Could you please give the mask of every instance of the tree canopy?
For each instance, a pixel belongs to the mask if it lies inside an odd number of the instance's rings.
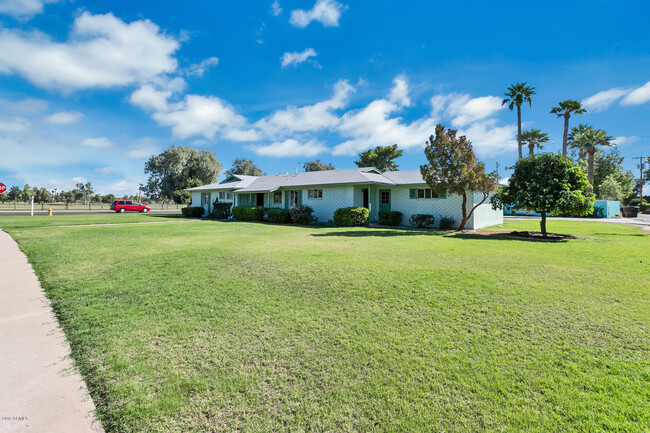
[[[529,155],[534,154],[534,148],[543,149],[543,143],[550,141],[549,136],[545,133],[538,129],[532,129],[522,132],[522,145],[528,146],[529,151]]]
[[[537,155],[533,155],[518,161],[515,166],[513,175],[510,177],[508,186],[497,191],[491,198],[491,202],[494,209],[508,207],[530,209],[542,214],[540,224],[542,235],[547,238],[546,223],[546,215],[551,214],[559,214],[568,213],[574,215],[587,215],[592,212],[595,200],[594,194],[589,192],[589,183],[585,174],[569,158],[556,154],[545,153]]]
[[[602,199],[625,201],[634,195],[635,183],[635,177],[632,171],[625,169],[622,165],[624,158],[620,154],[619,150],[615,148],[608,151],[597,150],[594,156],[594,182],[593,189],[597,198]],[[588,161],[582,160],[578,163],[582,171],[588,174]],[[610,198],[612,189],[620,191],[620,198]],[[608,185],[605,192],[601,190],[602,186],[609,177]],[[612,182],[618,183],[618,188],[612,186]]]
[[[388,171],[398,171],[399,165],[393,161],[403,155],[403,151],[399,149],[397,144],[390,146],[377,146],[376,148],[367,150],[359,154],[359,159],[353,162],[359,167],[375,167],[381,171],[382,173]]]
[[[232,166],[229,170],[225,171],[225,175],[237,175],[258,176],[262,176],[263,174],[262,170],[255,165],[253,161],[243,158],[236,158]]]
[[[331,163],[327,164],[323,163],[318,159],[319,160],[312,161],[308,161],[303,164],[303,169],[304,167],[305,172],[315,171],[319,171],[334,170],[335,166]]]
[[[420,167],[422,177],[437,195],[450,193],[462,195],[462,220],[458,231],[463,230],[467,221],[471,216],[476,208],[485,202],[491,192],[497,190],[497,172],[486,174],[483,162],[477,162],[471,143],[465,136],[456,137],[456,130],[446,130],[443,125],[436,125],[435,136],[430,136],[425,149],[425,155],[429,163]],[[473,206],[468,213],[467,208],[467,192],[473,195],[474,191],[483,193],[483,200]]]
[[[187,146],[178,147],[173,146],[159,154],[153,156],[145,163],[145,173],[149,174],[149,178],[144,190],[150,197],[155,198],[159,197],[168,200],[173,200],[174,192],[183,188],[189,179],[197,179],[203,184],[215,183],[221,169],[221,164],[213,152],[206,150],[201,150]]]

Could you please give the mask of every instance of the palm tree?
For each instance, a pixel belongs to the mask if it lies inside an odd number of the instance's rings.
[[[538,129],[530,129],[522,133],[522,144],[527,144],[529,151],[529,155],[533,155],[535,146],[540,149],[543,148],[542,144],[551,141],[547,134],[542,132]]]
[[[567,156],[568,137],[569,123],[569,119],[572,113],[578,114],[582,114],[588,112],[582,106],[580,102],[573,100],[566,100],[558,103],[558,107],[553,107],[550,113],[555,114],[559,117],[564,117],[564,129],[563,140],[562,155]]]
[[[584,131],[575,136],[573,141],[575,146],[584,150],[588,157],[588,180],[591,185],[590,192],[593,192],[594,178],[594,156],[597,149],[599,147],[612,145],[611,141],[613,137],[607,135],[604,130],[596,129],[587,126]]]
[[[509,104],[509,109],[512,111],[516,105],[517,109],[518,131],[518,141],[519,159],[522,159],[522,142],[521,119],[521,105],[527,101],[532,108],[532,95],[535,95],[534,87],[527,87],[525,82],[523,83],[519,83],[509,86],[501,105]]]
[[[586,151],[577,143],[576,143],[575,139],[587,130],[593,128],[589,125],[585,124],[579,124],[578,126],[571,129],[571,133],[568,136],[568,147],[570,147],[578,150],[578,156],[579,160],[584,160],[586,157]]]

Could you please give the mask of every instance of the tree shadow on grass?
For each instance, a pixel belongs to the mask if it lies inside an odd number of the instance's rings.
[[[400,228],[387,230],[385,229],[378,229],[368,228],[364,230],[354,230],[352,231],[335,229],[326,233],[318,233],[310,235],[316,237],[393,237],[408,236],[436,236],[454,239],[469,240],[494,240],[515,241],[534,242],[557,243],[563,243],[575,237],[565,235],[555,235],[560,237],[551,237],[547,238],[535,237],[528,237],[507,232],[493,232],[483,233],[477,232],[473,233],[463,232],[462,233],[456,232],[432,230],[398,229]]]
[[[406,230],[395,229],[391,230],[374,229],[370,228],[363,230],[359,230],[349,231],[336,228],[332,228],[332,230],[326,233],[319,233],[313,234],[310,236],[319,237],[387,237],[410,236],[441,236],[447,234],[443,232],[424,231]],[[325,228],[330,228],[332,227],[322,227]]]

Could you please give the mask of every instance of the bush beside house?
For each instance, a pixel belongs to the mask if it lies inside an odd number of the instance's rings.
[[[228,219],[231,215],[231,211],[232,203],[214,201],[213,205],[213,209],[210,215],[211,218],[220,219]]]
[[[387,212],[379,212],[378,215],[380,224],[390,226],[398,226],[401,224],[403,217],[403,213],[396,211],[391,211]]]
[[[441,217],[440,219],[439,228],[442,230],[451,230],[455,224],[456,220],[452,217]]]
[[[232,208],[232,214],[235,220],[240,221],[263,221],[266,210],[262,207],[251,207],[237,206]]]
[[[268,209],[268,222],[276,224],[287,224],[291,223],[291,216],[289,210],[283,209]]]
[[[312,207],[304,205],[299,205],[289,210],[290,217],[293,223],[303,225],[307,225],[314,221],[313,213],[314,211]]]
[[[182,215],[185,217],[191,217],[198,218],[202,217],[205,211],[203,207],[191,207],[187,207],[181,208]]]
[[[420,228],[424,228],[430,226],[434,224],[434,216],[427,214],[412,214],[409,221],[412,226]]]
[[[334,222],[337,226],[351,227],[367,225],[369,216],[369,210],[365,208],[361,207],[347,207],[345,208],[340,208],[335,211],[333,216]]]

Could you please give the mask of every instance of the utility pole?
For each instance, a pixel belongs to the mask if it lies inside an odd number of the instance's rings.
[[[638,167],[640,171],[639,184],[639,196],[640,200],[639,202],[639,206],[641,206],[643,202],[643,195],[644,173],[644,169],[645,167],[644,162],[646,159],[650,162],[650,157],[645,157],[641,156],[639,157],[634,157],[631,159],[639,159],[639,162]]]

